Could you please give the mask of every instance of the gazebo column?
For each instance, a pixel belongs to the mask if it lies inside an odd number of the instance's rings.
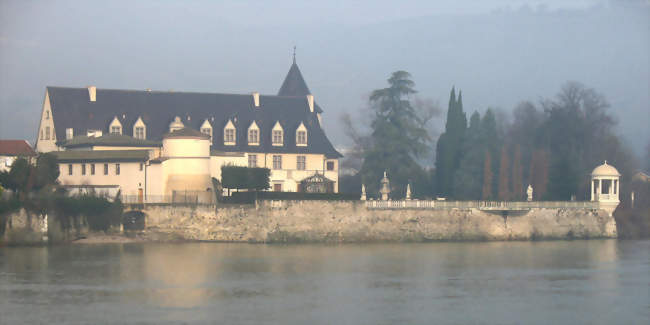
[[[591,194],[590,198],[591,196],[591,201],[594,201],[594,188],[595,180],[592,179],[591,182]]]

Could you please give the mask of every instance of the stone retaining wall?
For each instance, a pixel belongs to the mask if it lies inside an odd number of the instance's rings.
[[[602,210],[580,209],[533,209],[521,212],[511,212],[505,216],[497,211],[483,211],[475,209],[423,210],[368,210],[362,202],[303,201],[261,201],[255,206],[180,207],[168,206],[146,206],[143,211],[146,215],[145,236],[154,239],[175,239],[257,243],[294,242],[404,242],[463,240],[511,240],[617,238],[615,219]]]

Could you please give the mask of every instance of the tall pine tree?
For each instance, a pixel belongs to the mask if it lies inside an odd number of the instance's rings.
[[[388,171],[395,196],[403,196],[409,179],[425,178],[426,174],[415,160],[427,149],[426,145],[429,140],[427,133],[410,101],[410,96],[416,92],[414,88],[415,84],[411,79],[411,75],[405,71],[397,71],[392,74],[388,81],[389,87],[373,91],[369,100],[375,115],[371,125],[371,147],[364,154],[364,160],[360,172],[363,183],[367,186],[368,193],[376,193],[379,189],[379,183],[384,171]]]

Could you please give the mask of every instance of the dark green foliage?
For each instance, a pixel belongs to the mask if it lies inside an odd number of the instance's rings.
[[[35,178],[34,189],[38,190],[42,188],[56,183],[60,173],[58,163],[56,156],[50,153],[45,153],[38,156],[34,173],[35,173]]]
[[[55,184],[59,174],[59,169],[56,157],[53,154],[47,153],[39,155],[35,166],[31,165],[26,158],[19,158],[15,160],[9,172],[0,173],[0,185],[4,188],[9,189],[15,192],[24,194],[33,191],[39,190],[49,185]]]
[[[233,189],[264,190],[270,188],[270,170],[267,168],[252,168],[228,165],[221,167],[221,176],[222,174],[221,184],[224,188]]]
[[[361,175],[359,173],[352,175],[339,175],[339,192],[344,193],[361,193],[361,188],[362,184],[361,179]]]
[[[9,172],[4,181],[3,187],[11,190],[15,192],[19,192],[23,193],[27,191],[29,177],[31,169],[31,167],[26,159],[22,158],[19,158],[14,161],[12,166]]]
[[[463,111],[462,94],[459,93],[458,100],[456,100],[455,89],[452,88],[449,101],[445,131],[438,140],[436,147],[436,191],[440,196],[451,197],[455,197],[454,192],[454,178],[461,162],[463,151],[463,144],[467,127],[467,118],[465,112]]]
[[[423,174],[423,170],[416,161],[426,151],[429,137],[424,125],[424,121],[412,106],[410,96],[416,92],[414,88],[415,84],[410,78],[410,73],[403,71],[395,71],[388,80],[389,87],[373,91],[369,99],[374,115],[371,125],[370,143],[364,153],[360,173],[362,182],[366,185],[368,193],[376,193],[379,189],[379,182],[386,170],[390,175],[393,197],[400,197],[404,195],[406,185],[410,179]]]
[[[91,231],[106,231],[112,226],[117,226],[121,223],[123,206],[119,200],[111,202],[105,198],[90,195],[70,196],[58,196],[54,199],[52,208],[60,221],[61,221],[64,229],[70,229],[70,226],[79,221],[82,216],[85,218]]]
[[[485,154],[485,140],[482,135],[482,129],[480,116],[478,112],[471,115],[470,125],[467,131],[465,140],[462,147],[463,155],[459,166],[455,173],[453,183],[455,196],[463,199],[480,200],[482,192],[483,173]]]

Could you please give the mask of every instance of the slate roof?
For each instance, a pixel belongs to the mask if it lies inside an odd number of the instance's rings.
[[[60,163],[71,162],[106,162],[110,161],[121,162],[131,162],[146,161],[149,156],[149,150],[101,150],[97,151],[81,150],[68,150],[66,151],[53,151],[52,154],[56,155],[58,160]]]
[[[311,93],[306,83],[294,58],[293,63],[278,92],[278,96],[303,97]],[[321,108],[316,104],[314,104],[316,113],[321,113],[323,112]]]
[[[7,156],[35,156],[36,152],[32,148],[26,140],[0,140],[0,155]]]
[[[170,133],[165,134],[162,138],[192,138],[207,139],[211,138],[209,136],[198,131],[190,128],[184,128],[182,129],[176,130]]]
[[[62,147],[71,148],[94,146],[111,146],[134,147],[160,147],[162,142],[158,141],[137,139],[130,136],[115,134],[109,134],[98,137],[77,136],[72,139],[63,141]]]
[[[147,140],[160,141],[169,130],[169,126],[175,116],[179,116],[186,127],[198,130],[207,118],[213,129],[213,149],[221,151],[284,153],[319,153],[331,158],[341,157],[327,138],[318,121],[316,112],[310,112],[306,97],[276,96],[260,95],[260,106],[255,108],[252,95],[184,92],[96,89],[96,102],[90,102],[87,88],[49,87],[47,89],[50,101],[57,139],[65,139],[66,128],[74,128],[74,134],[86,134],[87,130],[98,129],[108,133],[109,124],[116,116],[122,125],[122,134],[132,135],[135,122],[141,117],[146,126],[146,136]],[[237,146],[223,146],[223,128],[230,119],[236,127]],[[260,146],[247,146],[247,129],[254,120],[260,129]],[[284,130],[284,146],[271,146],[271,129],[278,120]],[[308,131],[308,147],[299,147],[295,146],[295,130],[303,122]]]

